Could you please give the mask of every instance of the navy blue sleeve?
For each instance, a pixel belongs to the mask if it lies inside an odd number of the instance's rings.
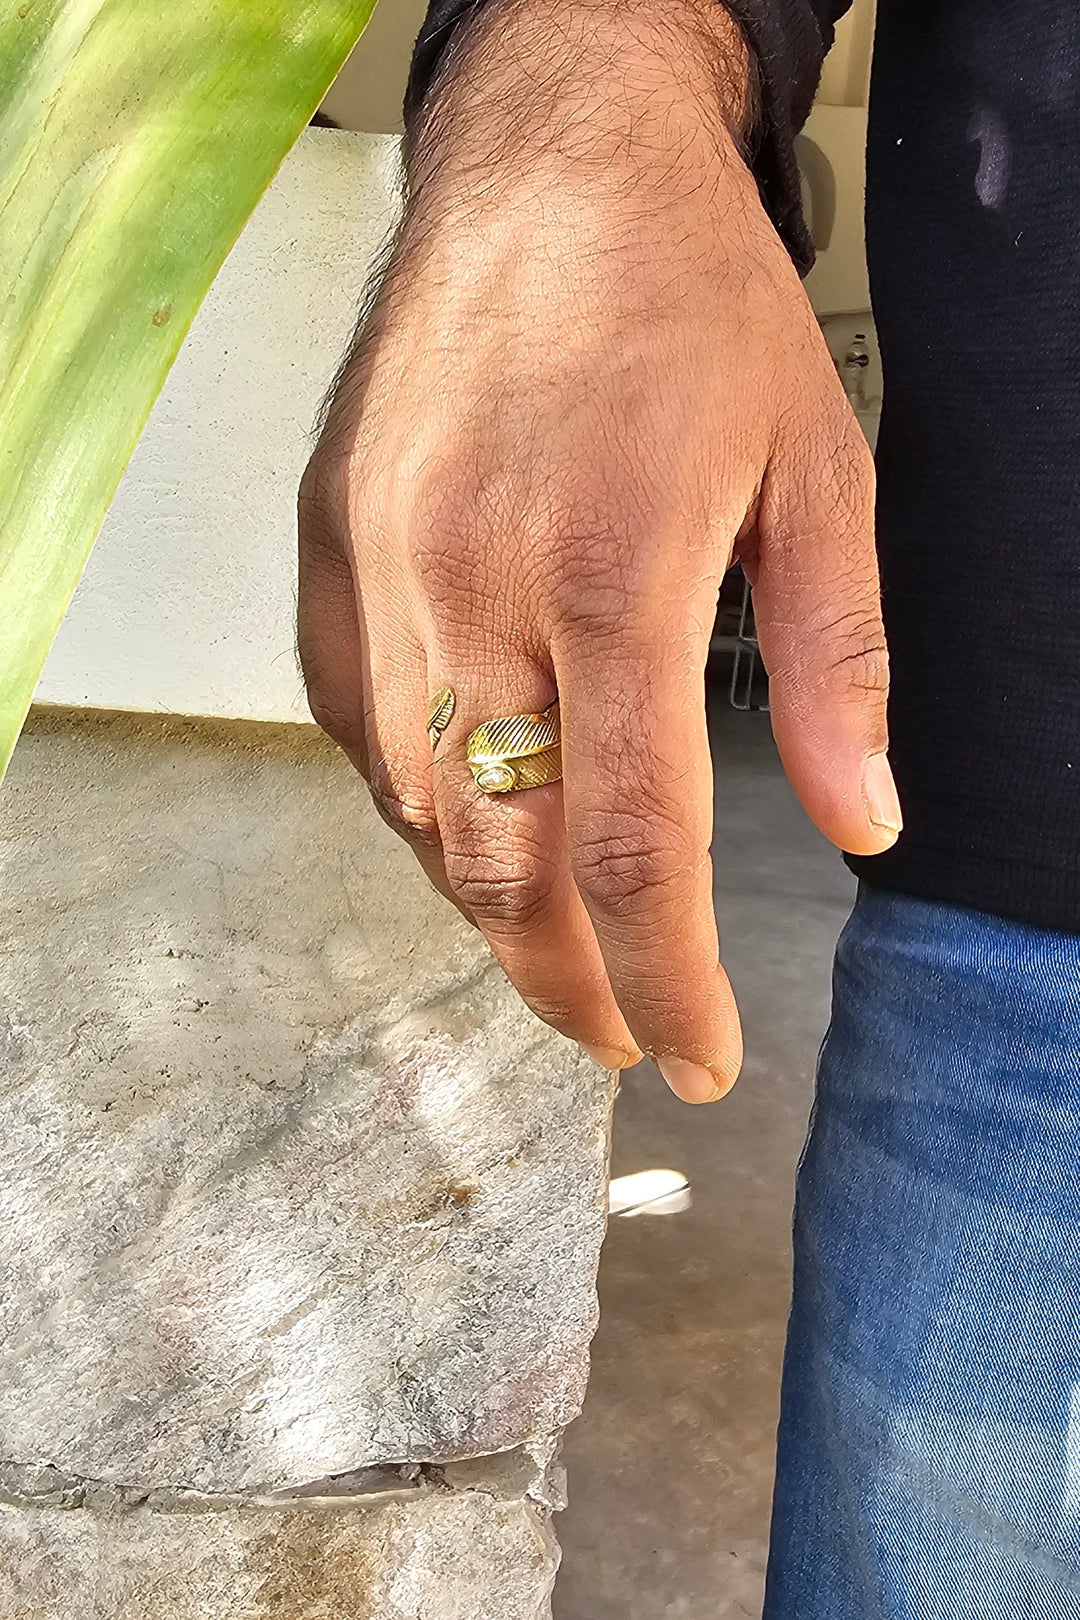
[[[815,95],[823,59],[832,41],[835,22],[849,7],[852,0],[716,0],[724,4],[741,25],[754,56],[757,70],[758,118],[750,142],[750,158],[766,208],[798,266],[805,270],[813,260],[812,248],[802,214],[799,178],[793,147],[794,138],[808,114]],[[412,128],[422,112],[426,95],[452,42],[485,0],[433,0],[416,44],[406,101],[406,127]]]

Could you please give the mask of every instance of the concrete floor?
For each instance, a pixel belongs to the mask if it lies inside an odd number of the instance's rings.
[[[831,952],[854,895],[854,879],[800,810],[782,775],[765,716],[736,713],[716,702],[713,731],[717,778],[717,893],[724,957],[742,1008],[747,1054],[742,1080],[728,1099],[706,1110],[679,1104],[647,1064],[626,1075],[616,1111],[614,1174],[665,1166],[689,1174],[693,1206],[681,1215],[613,1221],[600,1272],[601,1320],[586,1411],[566,1437],[571,1506],[557,1524],[564,1555],[554,1603],[555,1620],[723,1620],[760,1615],[783,1331],[789,1292],[789,1227],[794,1172],[809,1108],[816,1051],[826,1024]]]

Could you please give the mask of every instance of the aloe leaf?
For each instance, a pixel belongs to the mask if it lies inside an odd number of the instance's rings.
[[[0,776],[9,760],[47,653],[127,460],[199,303],[247,217],[323,95],[375,7],[373,0],[57,0],[0,0]]]

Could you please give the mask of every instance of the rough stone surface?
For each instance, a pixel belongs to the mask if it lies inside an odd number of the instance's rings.
[[[555,1433],[580,1408],[595,1317],[594,1276],[603,1227],[611,1080],[522,1009],[476,936],[428,890],[344,761],[311,731],[38,714],[19,748],[0,802],[0,1461],[130,1491],[266,1497],[374,1466],[467,1459]],[[238,1571],[272,1532],[236,1525],[229,1555]],[[89,1546],[108,1533],[77,1511],[55,1534]],[[326,1521],[318,1535],[368,1545],[349,1520]],[[255,1613],[367,1615],[367,1610],[286,1606]],[[412,1597],[379,1615],[437,1613]],[[209,1609],[159,1606],[126,1613],[201,1615]],[[147,1519],[146,1535],[167,1538],[168,1519]],[[390,1517],[394,1535],[411,1535],[409,1516]],[[525,1534],[514,1515],[491,1535]]]
[[[210,1513],[159,1512],[147,1509],[117,1513],[0,1507],[0,1620],[257,1620],[547,1620],[558,1555],[545,1515],[526,1501],[505,1502],[483,1493],[418,1492],[413,1500],[391,1500],[374,1506],[273,1512],[232,1508]]]

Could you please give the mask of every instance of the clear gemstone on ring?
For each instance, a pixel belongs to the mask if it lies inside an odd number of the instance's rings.
[[[510,766],[503,764],[493,764],[487,766],[476,775],[477,786],[483,791],[490,792],[506,791],[512,788],[516,781],[516,773]]]

